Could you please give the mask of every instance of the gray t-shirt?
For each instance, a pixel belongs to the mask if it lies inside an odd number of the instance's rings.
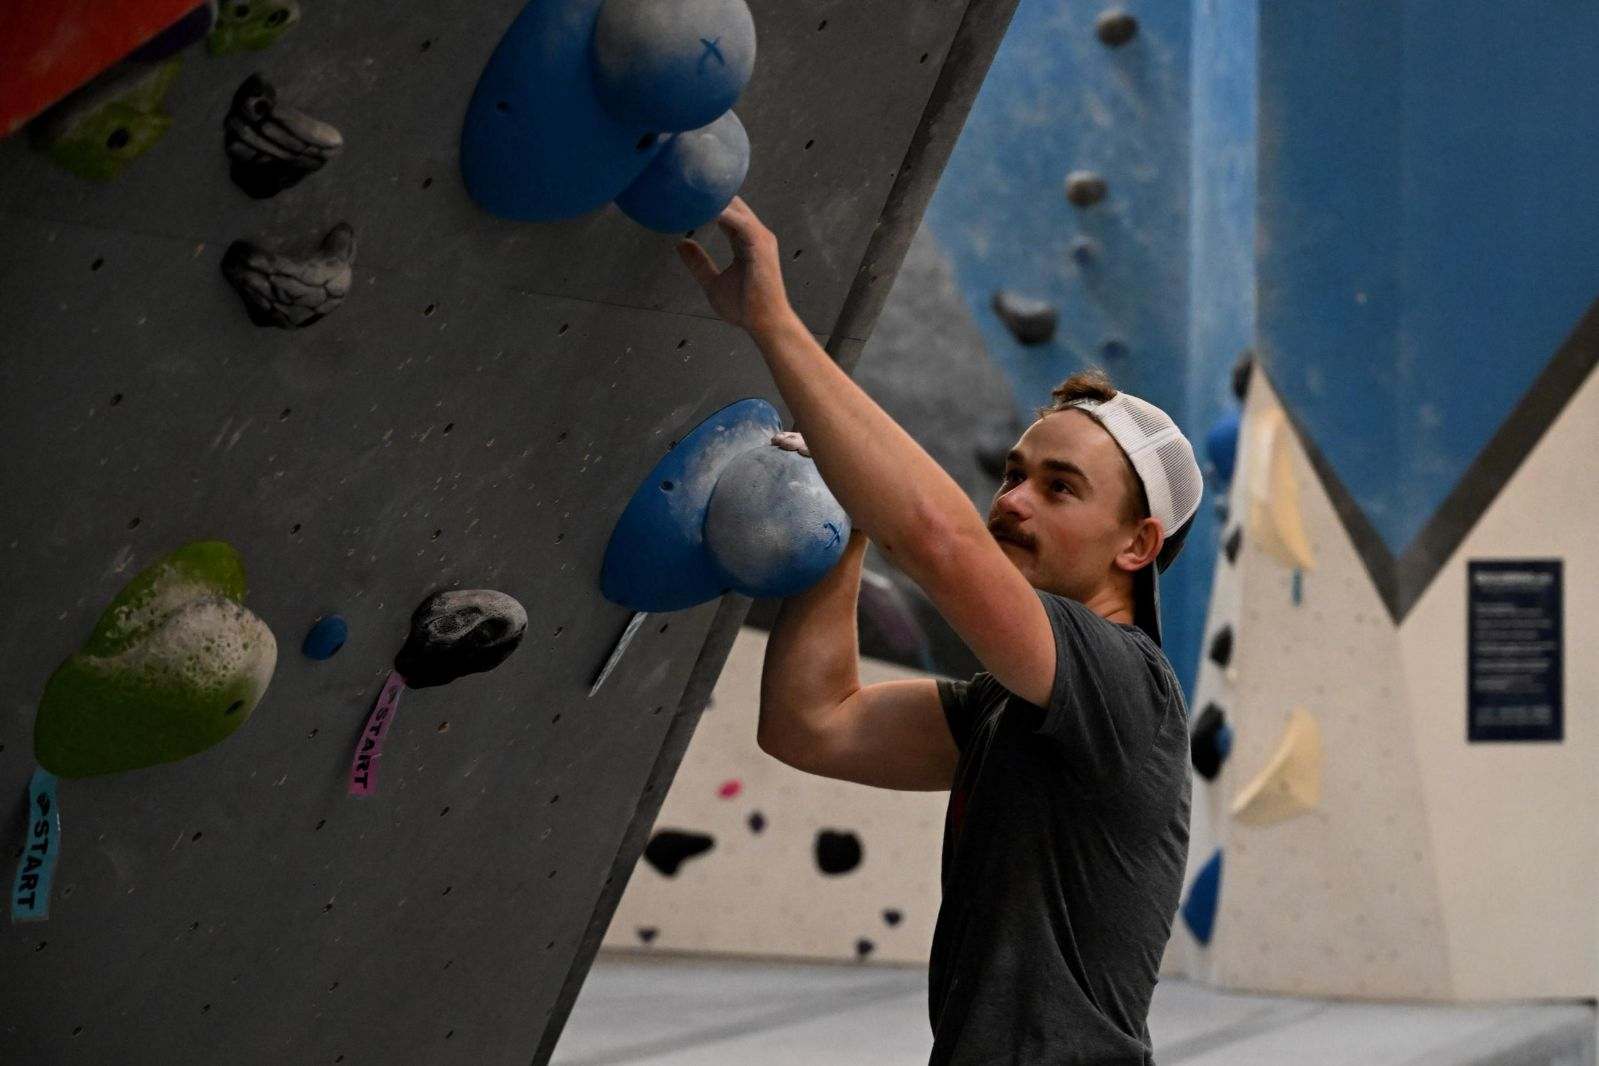
[[[1056,1064],[1153,1063],[1146,1015],[1181,892],[1188,841],[1189,802],[1187,710],[1180,687],[1161,649],[1138,627],[1107,621],[1076,600],[1038,590],[1056,638],[1057,670],[1048,708],[1041,709],[1007,691],[985,671],[966,681],[938,681],[939,694],[959,755],[946,818],[942,866],[943,897],[931,948],[929,1005],[934,1041],[929,1066],[1052,1066]]]

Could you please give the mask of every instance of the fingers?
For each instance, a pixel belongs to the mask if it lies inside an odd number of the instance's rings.
[[[720,274],[715,262],[707,251],[694,240],[681,240],[676,246],[680,256],[692,275],[702,287],[709,287]]]
[[[735,196],[717,219],[717,223],[729,240],[737,258],[748,258],[746,253],[753,249],[762,236],[771,234],[741,197]]]

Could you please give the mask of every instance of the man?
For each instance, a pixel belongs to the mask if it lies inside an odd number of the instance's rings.
[[[763,751],[806,772],[885,788],[951,791],[943,850],[942,894],[929,969],[932,1066],[1152,1062],[1146,1013],[1181,890],[1188,836],[1187,721],[1182,692],[1160,648],[1156,572],[1176,556],[1199,502],[1202,484],[1191,446],[1159,408],[1113,390],[1097,371],[1069,378],[1016,444],[986,523],[957,484],[825,354],[787,303],[776,239],[739,198],[717,220],[734,248],[734,262],[723,271],[696,241],[680,241],[678,250],[716,311],[755,339],[824,479],[855,525],[841,562],[816,587],[785,601],[770,635],[763,672],[758,740]],[[967,682],[912,680],[860,686],[855,623],[861,566],[868,537],[923,590],[986,668]]]

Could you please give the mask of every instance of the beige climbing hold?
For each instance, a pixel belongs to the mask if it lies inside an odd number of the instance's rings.
[[[1313,810],[1319,805],[1321,793],[1322,750],[1320,729],[1315,717],[1305,708],[1295,708],[1278,748],[1266,766],[1235,798],[1230,812],[1237,821],[1249,825],[1266,825],[1282,821]]]
[[[1291,431],[1281,407],[1274,407],[1260,413],[1252,421],[1248,442],[1248,522],[1251,536],[1262,549],[1286,565],[1304,570],[1315,570],[1315,557],[1305,528],[1300,505],[1299,487],[1293,472],[1289,444]]]

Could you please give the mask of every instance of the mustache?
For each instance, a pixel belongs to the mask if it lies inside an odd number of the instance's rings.
[[[997,539],[1011,542],[1028,549],[1033,549],[1036,545],[1036,539],[1029,534],[1023,532],[1014,525],[996,518],[988,523],[989,530]]]

